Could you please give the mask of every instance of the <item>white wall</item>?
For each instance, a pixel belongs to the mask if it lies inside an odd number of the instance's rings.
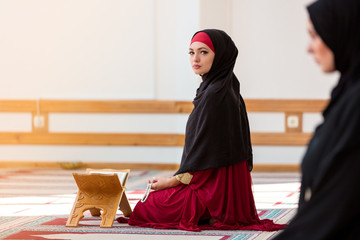
[[[331,90],[337,79],[337,74],[332,74],[327,76],[323,74],[315,63],[313,59],[307,52],[307,47],[309,39],[306,28],[307,18],[306,5],[311,1],[307,0],[297,1],[275,0],[270,1],[258,0],[233,0],[233,8],[232,35],[239,48],[239,55],[235,71],[242,84],[242,93],[245,98],[261,98],[265,99],[269,98],[286,99],[327,99]]]
[[[169,99],[176,100],[192,100],[200,81],[198,76],[194,75],[190,67],[188,52],[189,43],[193,34],[199,29],[199,4],[198,0],[157,0],[156,3],[156,47],[155,45],[156,53],[156,99],[165,100]]]
[[[276,0],[68,0],[1,0],[0,5],[0,99],[135,99],[192,100],[200,80],[190,69],[188,59],[188,45],[194,32],[204,28],[222,28],[231,35],[240,50],[235,72],[241,83],[241,92],[244,98],[279,99],[326,99],[338,76],[335,74],[324,76],[306,51],[308,40],[306,29],[307,14],[305,8],[308,0],[294,1]],[[180,161],[182,148],[114,147],[33,146],[0,145],[0,160],[76,161],[147,162],[175,163]],[[168,117],[159,115],[146,117],[138,121],[153,121],[151,129],[133,120],[133,116],[52,115],[50,121],[50,132],[60,132],[77,129],[83,132],[148,132],[154,131],[183,132],[186,116]],[[255,163],[300,163],[305,147],[261,147],[254,147]],[[252,131],[283,131],[282,117],[277,114],[250,114],[250,123]],[[29,115],[1,113],[0,118],[1,131],[30,131]],[[304,120],[304,130],[310,132],[322,118],[317,114],[307,114]]]
[[[145,0],[127,1],[114,1],[82,0],[70,1],[54,0],[50,1],[44,0],[5,0],[0,2],[0,30],[2,34],[0,49],[1,54],[0,63],[2,68],[0,77],[5,86],[0,89],[0,98],[63,98],[80,99],[97,98],[101,99],[126,98],[154,98],[154,54],[153,50],[154,42],[154,5],[152,1]],[[140,65],[143,71],[137,71]]]

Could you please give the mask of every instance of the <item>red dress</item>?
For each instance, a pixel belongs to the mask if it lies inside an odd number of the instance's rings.
[[[189,185],[181,184],[173,188],[158,191],[154,191],[149,194],[147,201],[143,203],[139,201],[135,207],[133,212],[128,221],[129,225],[162,229],[178,229],[192,231],[200,231],[204,229],[250,230],[267,231],[273,231],[282,229],[286,225],[280,224],[274,224],[273,221],[268,219],[260,220],[257,214],[251,187],[252,184],[246,161],[231,166],[195,172],[191,172],[193,177]],[[216,221],[213,225],[199,224],[202,220],[206,220],[211,218]]]

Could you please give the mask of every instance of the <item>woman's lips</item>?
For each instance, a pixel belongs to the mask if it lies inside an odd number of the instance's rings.
[[[193,65],[194,70],[195,69],[198,69],[202,66],[198,65]]]

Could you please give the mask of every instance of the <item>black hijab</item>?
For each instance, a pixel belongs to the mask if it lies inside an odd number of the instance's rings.
[[[341,73],[341,77],[337,85],[332,91],[330,103],[324,113],[325,118],[327,114],[338,100],[343,95],[359,80],[360,74],[360,13],[359,11],[360,1],[356,0],[319,0],[307,7],[312,22],[316,31],[327,46],[331,49],[334,54],[335,60],[335,67]]]
[[[233,71],[238,51],[232,39],[223,31],[214,29],[201,30],[211,38],[215,51],[215,55],[212,66],[209,72],[202,76],[202,82],[197,90],[196,96],[193,102],[194,108],[189,117],[186,128],[185,143],[180,168],[175,174],[198,171],[228,166],[237,163],[244,161],[248,161],[249,170],[252,170],[252,150],[250,138],[250,133],[247,115],[244,101],[240,94],[240,85]]]

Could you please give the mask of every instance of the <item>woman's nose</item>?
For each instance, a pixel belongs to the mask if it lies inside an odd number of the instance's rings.
[[[194,60],[195,62],[199,62],[200,59],[198,54],[195,53],[194,56]]]

